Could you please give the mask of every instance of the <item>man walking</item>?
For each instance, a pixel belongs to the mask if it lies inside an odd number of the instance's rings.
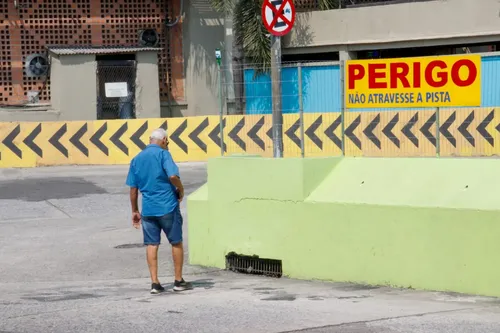
[[[178,168],[167,148],[169,143],[165,129],[160,128],[153,131],[150,137],[150,144],[131,161],[126,183],[130,188],[130,199],[132,211],[132,223],[137,230],[142,223],[144,242],[146,246],[147,258],[152,283],[151,294],[157,294],[165,291],[158,278],[158,251],[161,240],[161,231],[163,231],[172,247],[172,254],[175,272],[174,291],[182,291],[191,287],[182,277],[182,272],[184,255],[183,250],[183,235],[182,230],[183,220],[180,210],[180,203],[184,196],[184,189],[180,177]],[[140,190],[142,197],[142,215],[139,211],[138,204],[138,194]]]

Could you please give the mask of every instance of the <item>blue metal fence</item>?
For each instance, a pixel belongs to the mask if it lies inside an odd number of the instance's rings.
[[[500,106],[500,56],[494,56],[492,57],[483,57],[481,62],[482,80],[482,104],[481,106],[485,107]]]
[[[302,98],[304,112],[340,112],[342,107],[342,89],[340,68],[338,64],[307,64],[302,66]],[[246,114],[270,114],[272,110],[272,101],[271,80],[269,75],[262,75],[255,77],[253,69],[246,69],[245,74]],[[482,107],[500,107],[500,56],[482,56]],[[299,87],[298,67],[282,67],[282,105],[284,114],[299,112]],[[356,109],[356,111],[368,111],[399,110],[397,109],[380,109],[368,108],[366,109]],[[425,110],[425,108],[403,108],[400,110]]]

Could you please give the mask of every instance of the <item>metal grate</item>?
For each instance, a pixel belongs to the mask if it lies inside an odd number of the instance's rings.
[[[97,74],[98,85],[97,120],[106,119],[135,119],[135,89],[136,67],[136,62],[132,60],[116,61],[110,61],[103,60],[98,61]],[[126,83],[127,87],[128,95],[121,97],[106,97],[105,83],[118,83]]]
[[[243,273],[248,274],[261,275],[278,278],[282,277],[282,260],[260,258],[256,256],[239,255],[234,252],[231,252],[226,255],[226,269],[235,272]]]

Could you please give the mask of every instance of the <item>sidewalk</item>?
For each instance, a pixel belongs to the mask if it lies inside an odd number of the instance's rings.
[[[383,288],[372,288],[365,286],[266,278],[223,272],[201,272],[187,277],[194,282],[195,289],[184,293],[175,293],[171,290],[162,295],[150,296],[147,289],[149,281],[145,279],[119,279],[95,281],[44,282],[29,284],[8,283],[0,285],[0,332],[153,332],[249,332],[302,332],[382,333],[439,333],[500,332],[500,313],[498,300],[493,299]]]
[[[194,282],[195,289],[179,294],[169,291],[163,295],[151,296],[144,248],[140,246],[143,234],[130,226],[128,190],[124,185],[127,167],[70,167],[21,170],[0,170],[0,333],[31,333],[104,332],[108,333],[169,332],[259,333],[264,332],[357,333],[439,333],[500,332],[500,299],[334,283],[304,281],[260,277],[189,265],[185,266],[185,278]],[[179,165],[188,194],[199,187],[206,180],[206,168],[204,164]],[[173,280],[169,246],[165,243],[160,249],[160,264],[161,281],[167,285]],[[184,201],[181,208],[186,214]]]

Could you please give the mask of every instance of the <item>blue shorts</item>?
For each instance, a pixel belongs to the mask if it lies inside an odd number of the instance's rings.
[[[142,216],[142,227],[144,238],[144,245],[161,245],[161,231],[163,230],[170,244],[175,245],[181,243],[183,240],[182,233],[183,219],[178,205],[174,211],[163,216]]]

